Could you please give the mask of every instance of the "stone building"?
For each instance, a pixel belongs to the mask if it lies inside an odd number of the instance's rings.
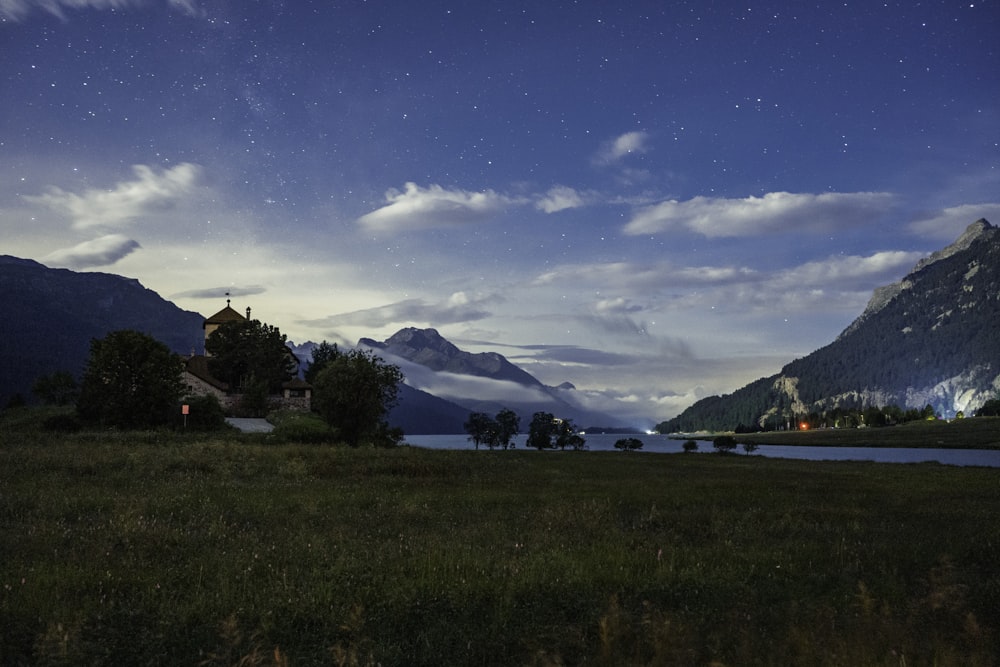
[[[242,396],[238,389],[213,376],[209,369],[209,359],[211,355],[203,347],[202,354],[193,354],[186,359],[183,380],[187,387],[189,395],[214,395],[227,413],[233,412],[239,404]],[[309,411],[311,407],[312,386],[303,380],[297,375],[283,383],[280,394],[271,394],[268,399],[273,409],[287,409],[303,411]],[[225,323],[236,321],[249,321],[252,309],[246,308],[246,317],[231,307],[229,298],[226,307],[204,320],[203,327],[205,341],[217,329]],[[288,354],[298,368],[300,362],[289,347]]]

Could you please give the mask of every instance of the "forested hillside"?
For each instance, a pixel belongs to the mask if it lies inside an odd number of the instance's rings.
[[[930,404],[936,413],[951,417],[959,411],[971,412],[996,394],[1000,381],[1000,232],[983,219],[972,224],[959,242],[923,261],[900,283],[877,290],[871,306],[831,344],[786,365],[779,374],[753,382],[729,395],[707,397],[657,428],[662,432],[734,429],[738,427],[771,428],[792,422],[797,416],[842,407],[862,408],[870,406],[898,405],[903,408],[921,408]],[[885,302],[875,301],[888,292],[895,295]]]

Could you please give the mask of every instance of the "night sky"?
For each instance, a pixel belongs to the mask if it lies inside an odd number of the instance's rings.
[[[1000,224],[1000,5],[995,0],[956,2],[518,2],[225,2],[190,0],[0,0],[0,252],[54,266],[127,275],[186,309],[210,315],[225,305],[225,295],[298,342],[327,340],[352,345],[362,336],[382,340],[404,326],[433,327],[464,350],[500,352],[549,385],[572,381],[590,406],[645,425],[673,416],[702,396],[732,391],[833,340],[864,308],[873,288],[902,278],[921,257],[950,243],[978,217]]]

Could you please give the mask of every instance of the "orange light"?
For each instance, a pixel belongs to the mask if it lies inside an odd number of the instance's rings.
[[[808,424],[803,422],[803,423],[800,424],[800,429],[803,430],[808,430],[809,427]]]

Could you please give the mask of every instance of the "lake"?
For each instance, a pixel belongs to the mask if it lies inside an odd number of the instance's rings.
[[[907,448],[843,447],[772,445],[761,445],[751,456],[813,460],[853,460],[889,463],[913,463],[933,461],[946,465],[1000,467],[1000,451],[991,450]],[[636,437],[645,444],[641,452],[669,454],[682,453],[682,442],[662,435],[585,435],[587,448],[591,451],[614,451],[614,443],[622,437]],[[406,443],[415,446],[436,449],[475,449],[466,435],[412,435],[405,438]],[[711,441],[698,441],[699,453],[714,453]],[[513,439],[518,449],[523,448],[527,435],[522,433]],[[733,455],[747,456],[740,446]]]

